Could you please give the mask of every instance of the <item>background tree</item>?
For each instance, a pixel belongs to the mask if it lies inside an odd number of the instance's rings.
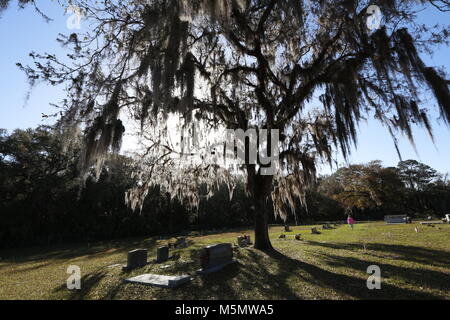
[[[81,144],[73,143],[67,146],[64,136],[57,130],[47,127],[39,127],[35,129],[17,130],[9,134],[6,130],[0,129],[0,248],[56,244],[71,242],[88,242],[126,237],[170,235],[180,234],[195,230],[201,231],[215,229],[249,226],[252,217],[248,216],[250,203],[244,193],[243,184],[238,184],[235,191],[235,199],[232,203],[228,201],[226,186],[222,186],[214,196],[207,200],[206,188],[202,188],[202,201],[198,210],[193,210],[178,201],[172,201],[170,195],[162,192],[156,187],[150,190],[140,214],[132,212],[124,201],[124,194],[133,184],[131,177],[136,165],[132,158],[122,155],[108,155],[98,181],[95,178],[95,170],[91,171],[80,194],[79,184],[78,159]]]
[[[400,161],[398,164],[399,173],[401,178],[407,187],[413,191],[424,190],[434,179],[438,177],[437,171],[429,166],[425,164],[419,162],[415,160],[407,160],[405,161]]]
[[[394,136],[401,130],[412,140],[411,123],[422,125],[431,133],[426,109],[421,109],[424,88],[434,97],[443,120],[450,121],[450,96],[445,75],[425,65],[419,55],[419,49],[432,50],[431,44],[445,43],[449,34],[448,29],[431,32],[424,26],[415,24],[415,15],[420,9],[415,1],[357,0],[290,1],[210,0],[180,1],[174,0],[129,0],[100,2],[73,1],[85,10],[92,27],[85,35],[72,34],[58,40],[72,48],[69,64],[51,55],[31,54],[37,60],[34,68],[21,66],[32,81],[45,80],[53,84],[66,83],[68,96],[61,106],[65,111],[60,125],[69,129],[80,125],[85,131],[82,174],[86,176],[92,166],[96,166],[98,178],[109,150],[119,150],[124,127],[125,114],[140,124],[144,146],[135,185],[126,198],[133,208],[141,208],[150,189],[158,185],[174,197],[185,199],[192,205],[199,205],[199,187],[205,184],[210,195],[222,181],[233,191],[235,177],[240,174],[246,178],[247,190],[253,201],[255,221],[255,248],[270,249],[271,245],[268,235],[268,201],[271,196],[275,213],[284,218],[295,206],[297,199],[304,205],[306,190],[314,184],[317,161],[332,161],[333,150],[338,147],[346,158],[352,143],[356,143],[356,126],[365,115],[380,120]],[[212,161],[208,152],[197,154],[184,150],[183,140],[171,144],[170,115],[177,115],[181,136],[198,134],[197,141],[207,141],[201,145],[208,149],[212,131],[219,128],[242,129],[275,129],[280,131],[279,149],[281,168],[276,176],[263,175],[264,166],[259,157],[256,163],[247,162],[237,173]],[[367,9],[370,4],[378,4],[383,14],[383,27],[373,32],[367,28]],[[437,6],[442,10],[448,8],[448,1],[421,1]],[[270,139],[261,142],[259,152],[270,149]]]
[[[373,161],[365,165],[352,165],[341,168],[332,175],[322,181],[319,188],[324,194],[338,202],[343,209],[355,209],[364,210],[378,208],[382,208],[384,212],[395,211],[399,211],[404,200],[404,186],[397,169],[390,167],[386,168],[382,166],[380,161]]]
[[[437,199],[435,197],[436,193],[440,193],[438,190],[439,183],[435,184],[439,178],[437,171],[427,165],[414,160],[399,161],[398,167],[400,176],[406,187],[406,196],[405,207],[409,209],[414,215],[424,215],[426,211],[429,214],[436,214],[432,208],[436,202]]]

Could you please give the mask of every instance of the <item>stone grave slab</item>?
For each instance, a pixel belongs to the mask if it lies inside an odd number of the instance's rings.
[[[428,225],[439,224],[443,224],[443,221],[430,221],[428,222],[420,222],[421,225]]]
[[[125,278],[125,282],[140,284],[147,285],[162,287],[167,288],[175,288],[192,280],[190,275],[173,276],[169,276],[153,274],[144,274],[132,278],[126,279]]]

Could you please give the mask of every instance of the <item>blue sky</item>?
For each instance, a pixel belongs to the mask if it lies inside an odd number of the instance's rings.
[[[40,1],[38,6],[55,21],[47,23],[30,7],[22,10],[12,7],[5,12],[0,19],[0,42],[2,46],[0,54],[0,128],[5,128],[10,131],[16,128],[23,128],[34,127],[40,124],[49,124],[51,120],[42,120],[41,113],[50,114],[56,111],[48,104],[58,102],[64,97],[61,89],[42,84],[34,88],[28,103],[24,106],[25,97],[28,90],[28,86],[25,75],[16,67],[16,63],[20,62],[25,65],[31,62],[28,55],[31,50],[42,53],[47,52],[55,53],[60,56],[65,54],[55,40],[59,32],[66,34],[74,31],[67,28],[66,22],[69,15],[64,15],[64,10],[53,1]],[[418,154],[406,138],[399,137],[399,144],[403,159],[415,159],[431,166],[444,173],[450,171],[450,129],[437,121],[438,113],[431,116],[434,127],[435,145],[423,129],[418,128],[414,130]],[[376,121],[370,119],[365,123],[361,123],[359,130],[358,148],[352,152],[350,163],[363,163],[373,160],[381,160],[386,166],[396,165],[399,160],[391,138],[387,131]],[[431,57],[427,56],[423,57],[427,64],[433,66],[442,66],[450,73],[450,47],[442,47]],[[440,13],[435,10],[426,10],[419,16],[419,22],[430,24],[448,24],[448,14]],[[322,172],[326,174],[330,170],[323,167]]]

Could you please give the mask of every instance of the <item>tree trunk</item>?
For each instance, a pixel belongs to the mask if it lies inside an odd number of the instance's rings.
[[[272,182],[272,176],[262,176],[251,172],[248,177],[248,187],[253,199],[254,208],[255,230],[255,241],[254,248],[261,250],[269,250],[273,249],[270,240],[268,230],[268,212],[267,208],[268,202],[268,198],[270,194],[270,189]]]
[[[255,243],[254,248],[261,250],[269,250],[273,249],[270,240],[268,230],[268,217],[266,208],[267,206],[267,202],[263,197],[258,199],[254,199],[255,205]]]

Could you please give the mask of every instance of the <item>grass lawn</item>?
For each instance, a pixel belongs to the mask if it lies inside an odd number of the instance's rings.
[[[154,238],[132,239],[99,243],[90,247],[71,245],[59,247],[12,250],[0,252],[0,299],[450,299],[450,224],[429,227],[416,224],[404,225],[386,225],[382,222],[357,224],[352,232],[345,224],[330,230],[320,230],[321,234],[313,235],[310,231],[311,226],[292,227],[286,239],[278,239],[284,227],[271,227],[270,232],[273,245],[279,253],[267,254],[251,248],[235,249],[235,257],[239,262],[216,273],[205,276],[194,276],[194,280],[176,289],[168,289],[124,283],[123,279],[145,273],[154,273],[171,275],[193,273],[199,268],[198,257],[199,249],[206,245],[224,242],[236,242],[236,238],[242,232],[231,232],[200,237],[188,237],[190,247],[173,251],[177,258],[162,264],[152,264],[130,272],[122,272],[120,266],[110,266],[116,264],[125,264],[127,251],[141,247],[149,249],[149,258],[155,258],[157,246],[166,244],[168,240],[158,240]],[[82,290],[70,291],[66,287],[68,265],[79,265],[82,273]],[[368,290],[366,286],[368,275],[366,271],[369,265],[377,265],[381,268],[382,290]],[[295,233],[302,233],[303,241],[294,240]],[[415,225],[421,230],[418,234],[414,229]]]

